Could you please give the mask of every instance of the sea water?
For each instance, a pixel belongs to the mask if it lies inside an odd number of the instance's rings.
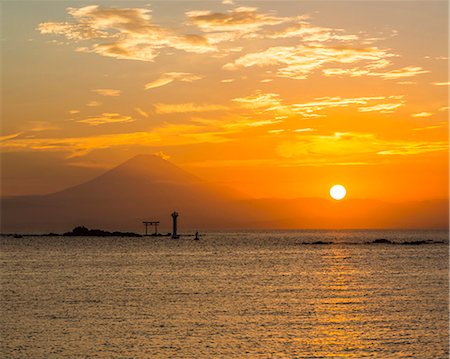
[[[175,240],[166,238],[1,237],[1,358],[256,358],[448,358],[448,231],[250,231],[237,233],[203,233],[199,242],[188,236]],[[387,239],[394,244],[368,244],[377,239]],[[402,242],[429,241],[419,246]]]

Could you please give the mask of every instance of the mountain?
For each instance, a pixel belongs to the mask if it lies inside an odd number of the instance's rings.
[[[167,161],[152,155],[139,155],[97,177],[90,181],[52,194],[41,196],[27,196],[3,198],[1,202],[1,233],[21,232],[64,232],[80,225],[108,230],[132,231],[141,232],[143,228],[142,221],[160,221],[161,232],[170,231],[171,224],[170,214],[175,210],[180,213],[179,220],[180,231],[234,228],[396,228],[448,228],[448,201],[444,199],[419,202],[389,203],[375,200],[347,199],[339,202],[330,199],[310,198],[286,199],[242,199],[222,189],[210,185]]]
[[[180,213],[180,227],[198,228],[223,227],[238,222],[229,219],[238,218],[237,205],[229,194],[223,193],[218,189],[203,182],[194,176],[165,160],[153,155],[139,155],[88,182],[46,196],[27,196],[7,198],[2,199],[1,232],[17,232],[65,231],[79,225],[115,230],[133,230],[140,231],[144,220],[161,220],[161,230],[170,230],[170,213],[175,210]],[[224,215],[228,218],[227,223],[223,221]]]

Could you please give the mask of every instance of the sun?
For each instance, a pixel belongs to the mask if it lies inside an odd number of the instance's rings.
[[[345,187],[339,184],[336,184],[331,187],[329,192],[331,197],[336,200],[342,200],[346,195],[346,191]]]

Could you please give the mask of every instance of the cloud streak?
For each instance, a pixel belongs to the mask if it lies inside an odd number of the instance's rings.
[[[432,116],[433,114],[429,112],[421,112],[419,113],[415,113],[411,115],[412,117],[417,118],[423,118]]]
[[[116,113],[103,113],[101,114],[102,115],[89,117],[85,119],[79,120],[76,122],[87,124],[93,126],[103,125],[106,124],[110,124],[127,123],[135,121],[131,116],[126,116]]]
[[[227,106],[211,104],[201,104],[187,103],[173,104],[155,103],[154,105],[156,114],[166,114],[181,113],[204,112],[208,112],[223,111],[230,110]]]
[[[334,158],[353,158],[362,156],[373,161],[376,161],[376,156],[396,155],[414,155],[431,152],[448,150],[448,143],[445,141],[434,141],[430,142],[420,141],[392,140],[387,140],[381,139],[370,133],[346,132],[337,132],[332,135],[307,135],[299,136],[296,141],[286,141],[280,144],[277,148],[277,153],[283,157],[291,159],[306,157],[310,159],[317,158],[324,160],[331,160]]]
[[[232,99],[234,102],[240,104],[243,108],[256,109],[266,112],[272,111],[287,115],[300,115],[306,118],[323,117],[324,115],[322,112],[327,109],[343,107],[356,106],[359,112],[368,112],[391,113],[405,104],[402,96],[382,96],[360,97],[355,98],[327,97],[316,98],[312,101],[301,103],[285,104],[277,93],[264,93],[259,90],[255,94],[245,97]]]
[[[167,85],[175,81],[186,82],[191,82],[202,79],[202,77],[191,73],[175,72],[163,73],[158,79],[148,83],[144,86],[145,90],[153,89],[159,87]]]
[[[282,24],[287,22],[291,22],[294,19],[290,17],[279,17],[271,14],[257,12],[258,9],[253,7],[239,7],[223,13],[208,11],[193,11],[185,12],[189,23],[196,26],[205,32],[236,32],[240,34],[256,31],[265,26],[272,26]]]
[[[95,89],[91,91],[99,95],[107,97],[117,97],[121,95],[121,91],[116,89]]]

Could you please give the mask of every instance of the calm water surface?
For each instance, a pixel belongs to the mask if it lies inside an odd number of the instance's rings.
[[[174,358],[240,358],[244,357],[279,358],[448,358],[448,231],[401,232],[359,231],[291,231],[280,232],[208,233],[198,242],[189,237],[180,240],[144,238],[87,238],[47,237],[1,238],[1,358]],[[364,244],[378,238],[385,238],[398,243],[419,240],[430,240],[438,243],[420,245]],[[331,245],[307,245],[303,242],[332,241]]]

